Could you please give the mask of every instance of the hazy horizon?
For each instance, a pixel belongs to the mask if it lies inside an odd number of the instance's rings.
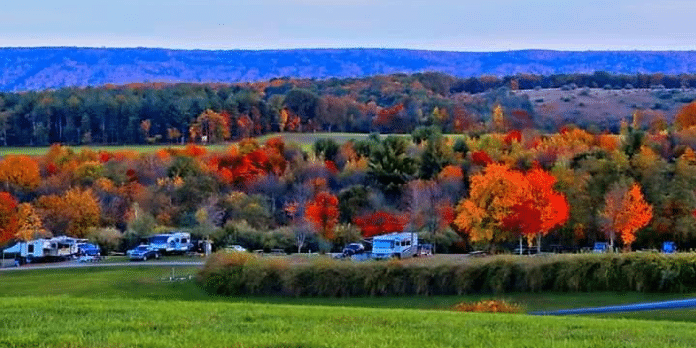
[[[642,0],[593,0],[560,2],[544,0],[517,1],[513,0],[466,1],[436,0],[240,0],[233,2],[218,0],[195,2],[180,0],[123,0],[117,3],[86,0],[66,0],[49,4],[36,0],[6,3],[0,18],[0,47],[42,47],[145,48],[219,50],[251,50],[377,48],[470,52],[500,52],[518,50],[593,51],[691,51],[695,49],[692,38],[696,36],[696,27],[691,26],[691,14],[696,12],[696,2],[681,0],[652,1]]]
[[[535,51],[564,52],[572,53],[573,52],[696,52],[696,48],[688,49],[593,49],[581,50],[559,49],[531,48],[526,48],[503,50],[456,50],[434,49],[427,49],[396,47],[300,47],[278,48],[261,48],[257,49],[241,48],[220,49],[210,48],[179,48],[156,46],[123,46],[119,47],[115,46],[0,46],[0,49],[90,49],[145,49],[160,50],[183,51],[281,51],[304,50],[315,50],[319,51],[324,50],[388,50],[411,51],[447,52],[460,53],[491,53],[512,52]]]

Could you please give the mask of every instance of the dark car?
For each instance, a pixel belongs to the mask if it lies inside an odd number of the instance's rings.
[[[140,260],[145,261],[152,258],[157,259],[159,258],[159,253],[155,250],[151,249],[148,245],[141,245],[137,247],[128,251],[127,254],[131,260]]]
[[[359,243],[350,243],[344,248],[342,252],[344,256],[350,256],[364,253],[365,252],[365,248],[363,244]]]

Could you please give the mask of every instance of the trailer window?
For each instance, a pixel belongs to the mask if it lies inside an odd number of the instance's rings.
[[[28,253],[33,253],[34,251],[34,246],[33,244],[29,244],[28,247]]]
[[[187,238],[186,240],[185,238],[181,240],[181,243],[187,243]]]
[[[381,240],[375,240],[374,243],[374,248],[393,248],[393,241]]]
[[[158,236],[156,237],[151,237],[150,239],[150,243],[158,244],[162,244],[167,242],[168,237],[166,236]]]

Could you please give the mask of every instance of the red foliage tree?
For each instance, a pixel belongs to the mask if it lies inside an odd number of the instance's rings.
[[[390,128],[393,130],[399,129],[401,125],[398,123],[399,115],[404,109],[403,104],[397,104],[397,105],[379,110],[379,111],[373,121],[374,125],[382,127]]]
[[[505,143],[510,144],[514,142],[516,142],[520,143],[522,139],[522,135],[520,131],[518,130],[514,130],[512,131],[511,131],[506,135],[504,139]]]
[[[317,231],[326,239],[330,240],[334,238],[334,228],[338,221],[339,214],[337,197],[325,191],[317,193],[313,200],[307,203],[305,210],[305,219],[312,224]]]
[[[481,150],[472,153],[472,162],[477,165],[485,166],[489,164],[493,163],[493,161],[490,157],[485,151]]]
[[[408,217],[403,214],[394,214],[381,210],[373,213],[357,217],[354,218],[354,222],[361,230],[363,236],[367,238],[377,235],[395,232],[402,232],[408,221]]]
[[[16,236],[19,226],[19,221],[17,209],[17,202],[13,196],[6,192],[0,192],[0,245]]]

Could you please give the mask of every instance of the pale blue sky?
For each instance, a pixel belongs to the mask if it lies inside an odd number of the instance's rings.
[[[7,0],[0,11],[0,46],[28,46],[149,47],[216,49],[256,49],[334,47],[375,47],[473,51],[495,51],[515,49],[540,48],[566,50],[696,50],[696,28],[693,18],[696,13],[696,1],[688,0],[647,1],[643,0],[586,0],[582,1],[546,0],[513,1],[509,0],[450,1],[430,0],[135,0]]]

